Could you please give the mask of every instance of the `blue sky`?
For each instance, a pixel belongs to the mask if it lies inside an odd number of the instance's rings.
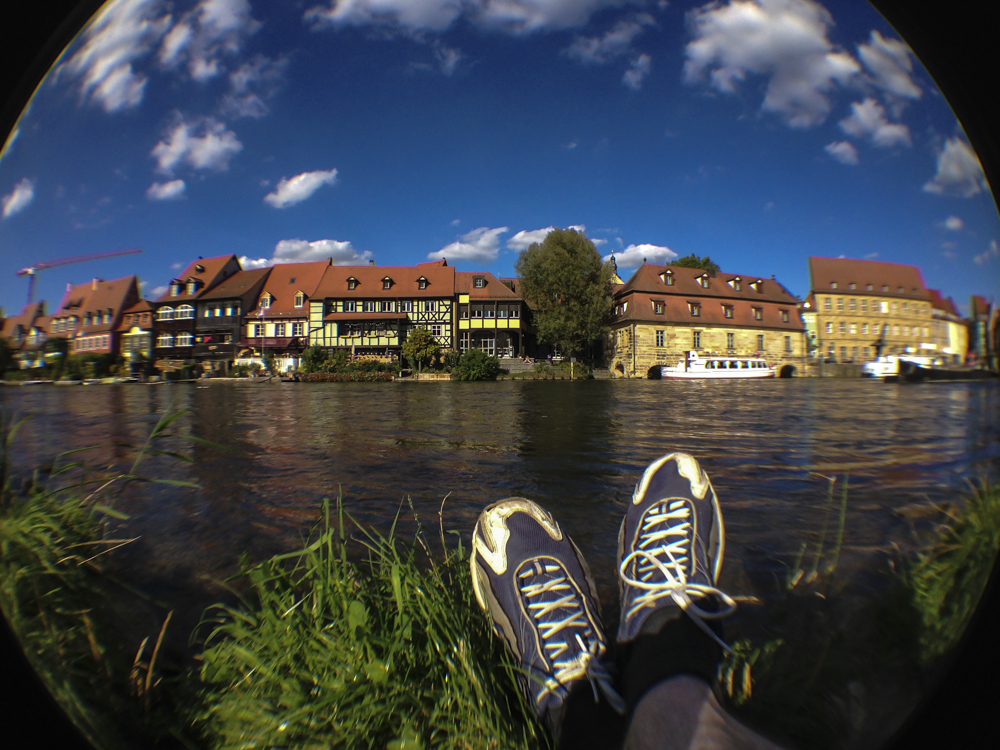
[[[242,0],[121,0],[107,4],[57,61],[4,146],[0,169],[0,303],[11,313],[25,303],[27,282],[14,273],[31,262],[138,246],[144,253],[42,271],[35,296],[57,302],[66,283],[138,273],[149,296],[193,257],[236,253],[247,267],[300,260],[407,265],[442,256],[459,268],[512,276],[518,252],[553,227],[583,226],[604,256],[614,253],[624,279],[644,257],[658,263],[689,253],[709,255],[726,270],[779,278],[794,294],[808,293],[808,255],[846,256],[920,265],[928,285],[954,297],[964,311],[973,292],[996,297],[1000,275],[1000,223],[981,168],[950,109],[920,64],[871,6],[855,0],[818,4],[804,0],[754,0],[699,3],[602,0],[329,0],[277,3]]]

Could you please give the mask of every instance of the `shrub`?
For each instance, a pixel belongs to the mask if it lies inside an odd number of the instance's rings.
[[[456,366],[452,368],[452,378],[456,380],[471,381],[495,379],[500,372],[499,359],[477,348],[473,348],[462,355]]]

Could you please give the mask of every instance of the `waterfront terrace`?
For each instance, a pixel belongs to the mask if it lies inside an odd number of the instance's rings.
[[[626,283],[614,291],[612,320],[607,349],[612,375],[618,377],[646,377],[662,365],[674,364],[690,350],[701,356],[764,356],[781,371],[802,373],[805,362],[804,326],[798,312],[798,300],[775,279],[720,271],[715,275],[701,269],[643,264]]]

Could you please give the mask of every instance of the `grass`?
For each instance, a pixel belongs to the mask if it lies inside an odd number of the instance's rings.
[[[340,499],[323,501],[318,522],[300,549],[253,564],[243,558],[232,602],[208,608],[190,643],[198,667],[185,670],[164,665],[163,643],[174,613],[166,611],[144,640],[125,637],[120,614],[137,593],[124,590],[102,566],[129,537],[114,533],[113,522],[126,519],[114,506],[117,494],[133,483],[154,481],[139,473],[146,455],[191,459],[171,447],[176,413],[164,415],[127,469],[91,473],[74,454],[63,454],[47,472],[37,471],[17,489],[10,470],[9,454],[23,422],[5,421],[0,451],[0,604],[34,666],[65,710],[97,747],[314,748],[536,748],[552,744],[516,685],[516,668],[475,604],[461,535],[444,529],[443,502],[433,551],[417,516],[396,518],[387,537],[355,523]],[[849,478],[828,478],[824,519],[814,539],[800,549],[763,609],[743,608],[730,635],[733,651],[720,666],[717,692],[723,703],[746,723],[790,747],[841,748],[879,722],[870,700],[905,684],[918,696],[933,671],[955,648],[976,607],[1000,543],[1000,485],[982,481],[962,502],[940,508],[945,520],[917,554],[897,561],[895,572],[886,569],[881,591],[860,596],[839,566],[850,493]],[[403,538],[402,526],[417,531]]]
[[[272,747],[277,748],[363,747],[396,750],[419,748],[535,748],[547,745],[547,737],[516,687],[514,671],[472,597],[468,564],[460,541],[450,550],[441,525],[442,560],[432,557],[420,528],[410,544],[394,537],[396,522],[387,537],[358,526],[368,558],[361,564],[348,560],[344,532],[344,511],[339,497],[332,526],[329,500],[323,500],[323,518],[304,548],[243,569],[252,586],[253,599],[238,607],[220,605],[206,613],[208,632],[201,657],[204,707],[196,720],[212,748]],[[425,565],[418,564],[418,548],[423,552]]]

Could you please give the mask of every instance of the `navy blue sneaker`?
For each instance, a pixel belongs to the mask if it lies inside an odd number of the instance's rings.
[[[558,742],[560,720],[571,688],[581,680],[589,680],[597,702],[599,687],[612,707],[621,714],[624,703],[612,686],[612,678],[602,661],[607,652],[596,591],[588,566],[575,544],[565,535],[549,513],[535,503],[523,498],[510,498],[488,506],[481,514],[474,529],[470,559],[473,587],[477,601],[522,668],[519,681],[541,720],[547,724]]]
[[[724,527],[718,500],[707,476],[693,457],[683,453],[670,453],[649,465],[636,487],[619,532],[618,550],[621,615],[617,641],[625,645],[643,633],[657,633],[664,623],[686,613],[706,633],[727,651],[728,647],[704,621],[728,616],[736,607],[735,601],[716,587],[724,553]],[[709,612],[695,603],[708,597],[715,599],[714,606]]]

